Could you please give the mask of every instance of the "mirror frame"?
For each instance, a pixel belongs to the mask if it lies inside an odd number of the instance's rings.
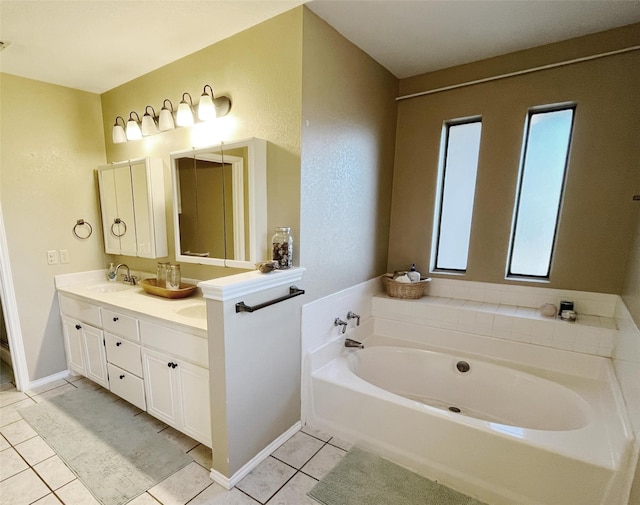
[[[267,229],[267,176],[266,172],[267,154],[267,141],[262,139],[254,137],[231,142],[227,142],[200,148],[170,152],[172,183],[172,197],[174,228],[175,252],[176,261],[215,266],[222,266],[249,269],[254,269],[257,262],[263,261],[268,244]],[[216,159],[222,151],[246,147],[248,151],[247,172],[248,196],[248,214],[249,240],[249,257],[242,260],[223,258],[215,258],[184,255],[181,251],[178,206],[180,199],[179,190],[178,167],[176,160],[184,158]],[[234,183],[239,179],[234,175]],[[230,155],[230,161],[236,159]],[[234,228],[237,220],[234,219]]]

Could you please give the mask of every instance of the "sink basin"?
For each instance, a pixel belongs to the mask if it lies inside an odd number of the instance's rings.
[[[185,317],[197,319],[206,319],[206,304],[195,304],[193,305],[186,306],[180,309],[176,310],[176,314],[180,316]]]
[[[87,289],[92,292],[104,293],[117,292],[125,290],[129,288],[129,286],[119,283],[103,283],[88,287]]]

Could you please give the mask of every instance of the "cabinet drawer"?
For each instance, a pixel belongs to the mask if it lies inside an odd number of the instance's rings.
[[[61,312],[65,315],[94,326],[102,327],[101,311],[100,307],[83,301],[60,294],[59,297],[59,301]]]
[[[167,352],[175,356],[185,359],[208,369],[208,343],[207,339],[176,330],[153,324],[146,321],[140,321],[140,332],[142,344],[146,346],[150,346]]]
[[[110,391],[132,404],[143,410],[146,410],[146,404],[144,386],[144,381],[140,378],[110,363],[109,362],[108,368],[110,383]]]
[[[109,333],[105,333],[105,342],[108,362],[128,371],[135,375],[142,377],[142,370],[140,346],[118,336]]]
[[[113,334],[121,336],[135,341],[139,341],[138,320],[134,318],[115,312],[106,309],[102,309],[103,329]]]

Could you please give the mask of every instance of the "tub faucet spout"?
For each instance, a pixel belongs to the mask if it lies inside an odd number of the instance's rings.
[[[345,342],[345,347],[348,348],[353,348],[364,349],[364,344],[355,340],[346,337]]]

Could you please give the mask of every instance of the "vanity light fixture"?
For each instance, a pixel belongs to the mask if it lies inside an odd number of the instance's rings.
[[[126,127],[126,136],[127,140],[138,140],[142,138],[142,133],[140,127],[140,120],[139,116],[136,111],[131,111]],[[132,117],[135,113],[136,118]]]
[[[205,121],[217,118],[216,109],[213,99],[214,94],[211,86],[207,84],[204,88],[198,104],[198,117],[201,121]],[[210,96],[207,92],[208,87],[211,91]]]
[[[162,131],[172,130],[175,129],[175,125],[173,115],[173,103],[168,99],[163,100],[163,106],[160,112],[159,119],[159,129]],[[168,101],[171,108],[170,110],[165,106]]]
[[[187,92],[182,94],[182,99],[178,107],[176,118],[176,126],[192,126],[194,123],[193,111],[192,108],[193,104],[191,95]],[[186,102],[185,96],[189,97],[189,103]]]
[[[127,142],[124,126],[125,128],[125,121],[123,117],[117,115],[112,131],[112,140],[114,144]],[[118,119],[122,120],[122,125],[118,124]]]
[[[122,116],[117,116],[112,131],[112,139],[114,144],[126,142],[130,140],[138,140],[148,136],[180,127],[191,126],[195,124],[192,98],[189,92],[184,92],[176,112],[170,99],[165,99],[158,116],[153,106],[147,104],[142,120],[136,111],[131,111],[127,122]],[[207,84],[204,88],[198,104],[198,121],[203,122],[226,116],[231,108],[231,99],[227,96],[222,96],[215,98],[212,87]]]
[[[145,107],[145,112],[142,119],[142,124],[141,128],[143,136],[153,135],[159,132],[156,122],[156,114],[155,109],[149,105]],[[149,114],[148,109],[151,108],[153,115]]]

